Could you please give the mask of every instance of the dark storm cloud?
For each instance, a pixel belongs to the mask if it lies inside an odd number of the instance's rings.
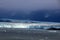
[[[36,9],[48,9],[51,8],[49,9],[54,8],[52,9],[56,8],[57,8],[57,2],[58,4],[57,0],[0,0],[0,7],[10,9],[29,9],[27,10]]]

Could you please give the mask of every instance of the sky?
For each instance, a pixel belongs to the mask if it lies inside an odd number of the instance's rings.
[[[56,0],[0,0],[0,8],[13,9],[11,10],[16,9],[21,9],[26,10],[24,9],[28,10],[32,10],[43,9],[57,9],[58,7],[58,1]]]
[[[47,11],[47,13],[43,11],[42,13],[41,12],[39,13],[39,11],[38,12],[36,12],[37,10],[42,10],[42,9],[44,10],[47,9],[50,10],[50,9],[59,9],[60,8],[60,0],[0,0],[0,8],[2,8],[0,9],[0,18],[32,19],[32,20],[54,21],[54,22],[57,21],[60,22],[60,10],[59,11],[54,11],[52,12],[52,11],[49,11],[49,12]],[[1,11],[1,9],[3,9],[3,11]],[[34,11],[34,13],[32,11]],[[3,11],[5,11],[3,12]],[[32,12],[32,13],[31,12]],[[50,12],[50,13],[49,12]]]

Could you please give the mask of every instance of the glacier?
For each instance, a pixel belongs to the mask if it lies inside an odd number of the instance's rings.
[[[0,22],[0,28],[22,28],[35,29],[48,29],[53,27],[56,28],[60,28],[60,23],[52,22],[44,22],[40,21],[42,22],[38,21],[26,20],[19,20],[7,19],[1,19]]]

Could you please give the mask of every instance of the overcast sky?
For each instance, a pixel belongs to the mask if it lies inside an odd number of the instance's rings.
[[[55,9],[58,8],[58,4],[57,6],[58,2],[57,0],[0,0],[0,8],[13,9],[26,9],[30,10],[33,9],[31,10],[42,9],[53,9],[51,8]]]

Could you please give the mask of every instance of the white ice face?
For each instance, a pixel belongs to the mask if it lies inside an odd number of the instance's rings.
[[[35,28],[42,29],[40,28],[46,29],[50,28],[52,26],[56,28],[60,28],[60,23],[47,22],[34,21],[26,20],[25,21],[21,20],[9,20],[13,22],[0,22],[0,28],[32,28],[37,29]]]
[[[58,28],[60,27],[60,24],[56,24],[50,23],[49,24],[45,23],[12,23],[2,22],[4,23],[0,23],[0,28],[27,28],[40,29],[47,29],[51,27],[52,26]]]
[[[4,24],[3,22],[0,26],[0,27],[5,28],[28,28],[28,25],[16,23],[15,25],[15,23],[9,24],[11,23],[5,24],[7,23]]]

